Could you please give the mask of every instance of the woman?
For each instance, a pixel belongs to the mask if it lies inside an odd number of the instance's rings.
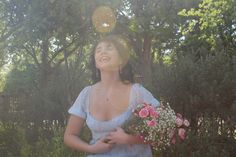
[[[101,40],[95,48],[91,60],[94,68],[93,79],[97,81],[96,83],[83,89],[74,103],[69,110],[70,116],[64,136],[64,141],[67,146],[77,150],[89,153],[88,157],[151,157],[152,155],[151,150],[149,145],[144,143],[141,139],[135,136],[127,134],[120,126],[131,116],[133,110],[138,103],[145,102],[156,106],[160,103],[153,97],[151,93],[139,84],[135,83],[134,84],[132,71],[129,62],[129,50],[127,46],[119,36],[107,36]],[[81,140],[79,136],[85,121],[92,133],[92,139],[89,144]]]

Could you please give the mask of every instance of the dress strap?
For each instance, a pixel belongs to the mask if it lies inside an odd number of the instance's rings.
[[[132,106],[132,109],[135,109],[136,108],[138,104],[142,102],[142,100],[140,94],[141,96],[140,91],[140,87],[141,85],[137,83],[134,85],[134,90],[135,96],[134,94],[135,100]]]

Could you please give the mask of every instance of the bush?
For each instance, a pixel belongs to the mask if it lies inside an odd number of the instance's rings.
[[[183,55],[179,55],[177,59],[173,59],[170,64],[156,64],[153,73],[153,82],[155,89],[154,93],[157,93],[160,100],[167,101],[176,112],[180,112],[191,121],[191,134],[185,142],[175,146],[169,150],[163,153],[163,156],[170,157],[217,157],[232,157],[236,155],[236,151],[234,149],[236,146],[236,137],[235,133],[236,119],[235,111],[236,107],[236,99],[235,95],[236,91],[236,57],[228,55],[227,52],[223,51],[207,52],[208,51],[200,48],[200,52],[207,55],[200,57],[196,57],[197,52],[187,52]]]
[[[192,130],[188,133],[187,139],[183,141],[177,141],[177,144],[173,145],[168,149],[160,153],[161,152],[155,152],[155,155],[157,155],[157,157],[161,156],[162,157],[216,157],[232,157],[236,156],[236,139],[235,135],[231,136],[228,134],[220,131],[223,129],[219,127],[219,121],[220,120],[215,117],[209,117],[209,115],[204,115],[199,121],[198,125],[197,132],[194,130],[196,129]],[[227,128],[230,128],[229,124],[225,124],[221,127]],[[157,154],[161,154],[159,156]]]
[[[54,125],[52,124],[50,129],[44,130],[46,129],[40,128],[36,129],[38,133],[38,137],[32,137],[32,135],[36,135],[29,132],[34,131],[36,130],[31,128],[23,128],[23,127],[12,124],[6,124],[0,123],[0,156],[5,157],[61,157],[84,157],[85,153],[74,151],[66,147],[63,142],[64,128],[64,127],[58,125]],[[84,139],[87,140],[90,136],[86,130],[83,135]],[[34,140],[31,139],[36,139]]]

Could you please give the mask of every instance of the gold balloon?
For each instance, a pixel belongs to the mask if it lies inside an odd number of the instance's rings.
[[[99,7],[93,12],[92,19],[93,24],[96,30],[97,31],[101,33],[105,33],[109,32],[115,27],[116,23],[116,17],[113,11],[110,7],[105,6],[101,6]]]

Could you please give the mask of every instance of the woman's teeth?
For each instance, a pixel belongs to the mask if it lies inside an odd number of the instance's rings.
[[[100,60],[100,61],[105,62],[106,62],[110,59],[107,57],[102,57]]]

